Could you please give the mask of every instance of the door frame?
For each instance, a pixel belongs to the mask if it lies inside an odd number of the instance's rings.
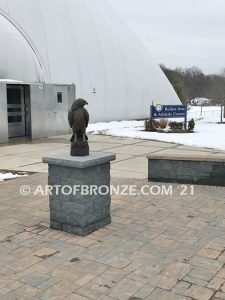
[[[10,136],[10,124],[8,120],[8,137],[11,139],[18,137],[31,137],[31,123],[30,104],[30,92],[29,85],[21,84],[7,84],[6,88],[7,106],[7,116],[9,116],[8,107],[8,90],[11,89],[18,89],[18,87],[21,91],[21,114],[23,119],[23,123],[25,123],[21,126],[24,126],[24,134],[18,135]],[[16,115],[16,111],[15,114],[13,114],[12,112],[9,114],[14,115]],[[13,104],[12,107],[13,109]],[[16,122],[15,125],[16,127]]]

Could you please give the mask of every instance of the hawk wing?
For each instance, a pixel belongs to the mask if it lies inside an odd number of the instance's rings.
[[[71,109],[68,113],[68,121],[71,128],[72,128],[73,122],[73,113]]]
[[[88,111],[84,108],[84,116],[86,127],[88,126],[89,120],[89,115]]]

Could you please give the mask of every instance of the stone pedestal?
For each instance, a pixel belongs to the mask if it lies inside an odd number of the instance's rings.
[[[68,232],[84,236],[110,223],[111,222],[110,209],[111,202],[110,187],[110,161],[115,160],[116,156],[112,154],[92,152],[89,156],[79,157],[73,157],[66,153],[48,156],[43,158],[43,162],[49,165],[49,178],[48,183],[52,190],[49,197],[50,209],[50,224],[51,228]]]

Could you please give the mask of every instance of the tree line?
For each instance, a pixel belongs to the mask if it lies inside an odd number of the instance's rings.
[[[160,65],[161,68],[174,88],[180,99],[184,104],[188,103],[191,99],[198,98],[207,98],[212,100],[214,104],[221,104],[225,99],[225,69],[219,74],[210,74],[208,75],[204,74],[202,70],[197,67],[186,68],[182,68],[170,69],[164,65]]]

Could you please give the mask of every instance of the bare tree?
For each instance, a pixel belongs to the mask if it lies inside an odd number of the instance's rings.
[[[180,68],[172,69],[168,68],[164,65],[161,65],[161,67],[164,72],[176,91],[182,102],[185,102],[194,98],[204,97],[213,100],[214,104],[219,104],[224,103],[225,95],[225,67],[220,74],[210,74],[208,75],[204,74],[202,70],[195,66],[188,68]],[[224,113],[225,116],[225,110]]]

